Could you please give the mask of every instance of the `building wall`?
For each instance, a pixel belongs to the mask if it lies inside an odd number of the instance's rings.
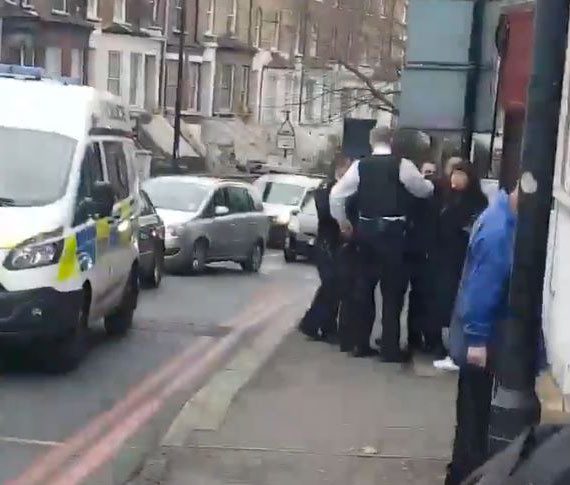
[[[25,8],[13,5],[1,0],[0,5],[0,16],[3,20],[0,61],[10,63],[19,63],[44,67],[50,74],[68,76],[83,80],[86,62],[86,54],[91,27],[85,20],[83,11],[79,8],[80,4],[76,1],[69,1],[68,6],[68,14],[58,14],[51,12],[51,2],[36,0],[30,3],[30,7]]]
[[[570,40],[566,58],[566,67],[561,108],[553,196],[554,194],[554,207],[551,219],[550,233],[544,291],[543,323],[548,355],[554,377],[570,403],[570,325],[568,325],[568,316],[570,312],[570,299],[568,295],[570,287],[570,254],[567,249],[570,245],[570,87]]]

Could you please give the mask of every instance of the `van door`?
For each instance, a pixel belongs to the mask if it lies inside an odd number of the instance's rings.
[[[104,180],[104,176],[100,145],[95,141],[86,147],[85,154],[81,167],[79,185],[75,205],[75,210],[73,226],[76,235],[79,269],[90,283],[92,291],[91,317],[97,318],[101,316],[105,310],[103,303],[110,270],[108,250],[108,220],[88,213],[85,209],[87,202],[93,197],[93,188],[96,182]]]
[[[121,297],[123,289],[129,275],[133,258],[131,245],[134,235],[134,201],[130,194],[129,170],[123,142],[119,140],[105,140],[102,142],[104,155],[107,178],[113,188],[115,196],[115,204],[111,220],[109,250],[109,257],[112,284],[115,289],[117,298]]]

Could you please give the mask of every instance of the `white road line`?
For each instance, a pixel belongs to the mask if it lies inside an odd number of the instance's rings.
[[[48,441],[29,439],[21,438],[6,436],[0,436],[0,442],[27,445],[32,445],[50,447],[59,446],[63,444],[60,442],[52,441]]]

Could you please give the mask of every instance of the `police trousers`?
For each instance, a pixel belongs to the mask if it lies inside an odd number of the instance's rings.
[[[394,357],[400,353],[400,320],[407,284],[407,269],[404,257],[404,224],[399,222],[389,222],[378,225],[375,221],[368,224],[361,221],[358,227],[358,260],[355,293],[357,314],[355,333],[356,347],[365,348],[369,345],[370,336],[374,323],[375,308],[374,291],[379,282],[382,298],[382,334],[380,348],[382,355],[386,357]]]

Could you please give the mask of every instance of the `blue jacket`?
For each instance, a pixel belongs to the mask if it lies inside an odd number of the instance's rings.
[[[511,208],[507,192],[500,191],[493,202],[480,216],[473,227],[458,293],[450,329],[450,355],[459,366],[465,363],[467,346],[488,346],[492,341],[496,324],[508,316],[508,288],[513,256],[516,217]]]

